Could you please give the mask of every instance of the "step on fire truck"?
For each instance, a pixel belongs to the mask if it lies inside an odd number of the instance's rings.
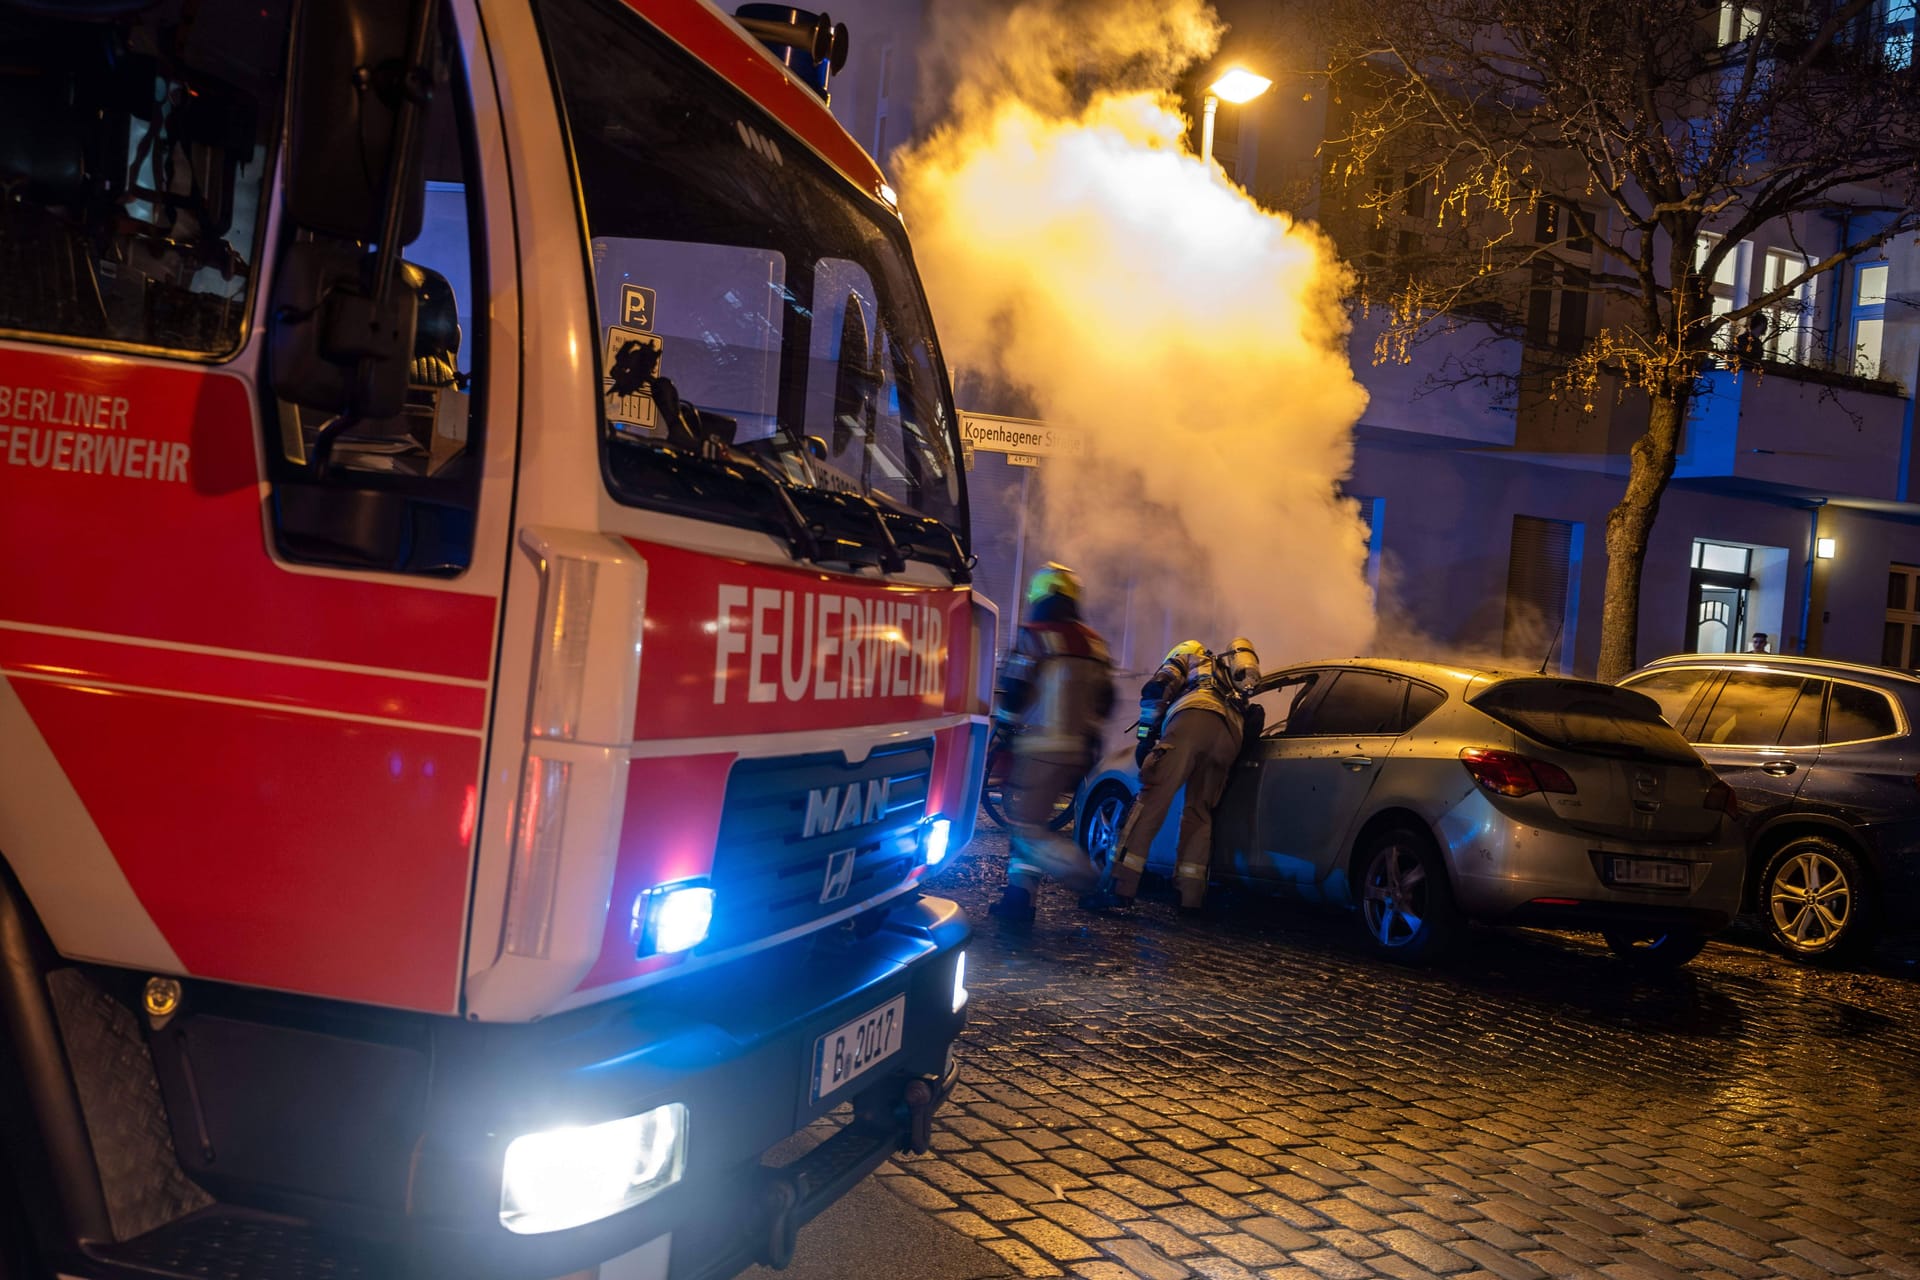
[[[0,1154],[0,1273],[8,1277],[718,1277],[791,1256],[796,1229],[897,1149],[925,1150],[963,1020],[965,919],[919,883],[971,838],[997,618],[970,586],[965,484],[948,383],[891,191],[822,100],[847,36],[822,16],[763,4],[729,17],[697,0],[0,0]]]

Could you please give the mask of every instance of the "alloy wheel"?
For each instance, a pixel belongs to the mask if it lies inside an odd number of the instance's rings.
[[[1110,863],[1130,806],[1127,798],[1118,792],[1107,789],[1096,797],[1088,812],[1086,820],[1085,848],[1096,867],[1103,869]]]
[[[1428,913],[1427,871],[1418,851],[1396,841],[1378,849],[1368,867],[1363,893],[1362,912],[1369,934],[1383,949],[1407,946],[1418,934]]]
[[[1828,950],[1847,928],[1853,911],[1853,887],[1844,868],[1820,850],[1808,848],[1795,852],[1771,877],[1769,905],[1777,937],[1789,947],[1810,951]]]

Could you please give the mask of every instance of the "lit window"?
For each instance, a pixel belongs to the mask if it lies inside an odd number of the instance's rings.
[[[1851,343],[1853,372],[1864,377],[1875,378],[1879,376],[1889,267],[1886,263],[1862,264],[1855,269]]]
[[[1719,43],[1723,46],[1744,42],[1758,34],[1763,19],[1760,8],[1732,3],[1721,3]]]
[[[1796,285],[1789,294],[1763,309],[1768,321],[1762,346],[1770,359],[1805,364],[1811,348],[1817,279],[1809,277]],[[1799,254],[1782,250],[1769,250],[1764,258],[1762,289],[1764,295],[1798,278],[1810,264]]]
[[[1745,305],[1748,297],[1747,285],[1751,260],[1751,243],[1743,240],[1735,245],[1719,260],[1707,282],[1712,313],[1716,316],[1724,316]],[[1708,256],[1723,237],[1712,233],[1701,233],[1696,242],[1694,265],[1696,272],[1705,272]],[[1714,331],[1713,346],[1724,350],[1730,345],[1733,335],[1728,326],[1723,325]]]

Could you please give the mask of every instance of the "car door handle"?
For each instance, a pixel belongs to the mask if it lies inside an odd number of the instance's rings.
[[[1796,772],[1797,766],[1792,760],[1773,760],[1765,762],[1761,766],[1762,771],[1773,776],[1786,776]]]
[[[1364,755],[1354,755],[1342,759],[1342,764],[1351,771],[1357,771],[1375,764],[1372,758]]]

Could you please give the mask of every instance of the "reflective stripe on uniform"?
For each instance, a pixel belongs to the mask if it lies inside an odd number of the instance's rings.
[[[1206,879],[1207,869],[1199,865],[1182,863],[1175,868],[1175,877],[1182,878]]]
[[[1128,852],[1120,858],[1118,865],[1120,869],[1138,872],[1144,872],[1147,866],[1147,858],[1145,854]]]

